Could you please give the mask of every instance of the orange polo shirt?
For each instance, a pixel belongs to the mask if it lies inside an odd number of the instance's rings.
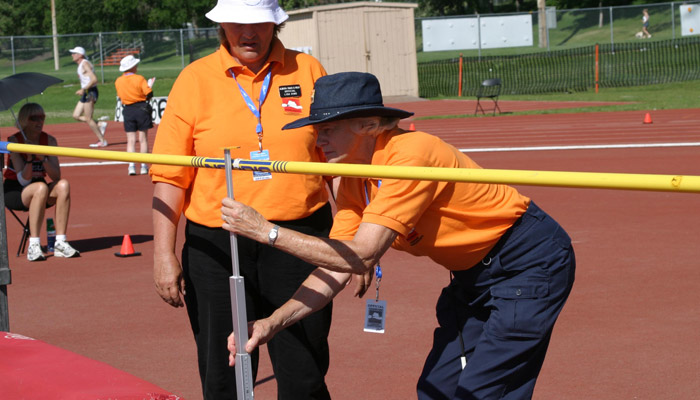
[[[222,47],[214,53],[192,63],[181,72],[169,94],[168,103],[158,129],[153,150],[153,154],[170,154],[224,158],[223,147],[241,146],[231,151],[232,158],[252,159],[251,152],[258,150],[257,120],[247,106],[235,80],[231,77],[230,68],[234,71],[237,81],[257,106],[264,78],[271,67],[271,81],[267,96],[260,110],[263,131],[262,148],[269,151],[271,160],[308,161],[320,161],[313,126],[283,131],[282,126],[299,118],[308,116],[314,82],[326,73],[321,64],[314,58],[306,54],[285,49],[279,39],[273,39],[272,48],[266,65],[257,75],[241,65]],[[253,207],[269,220],[293,220],[308,216],[327,202],[327,193],[320,176],[293,174],[272,174],[271,179],[254,181],[251,171],[233,171],[234,198]],[[211,227],[220,227],[222,223],[220,216],[221,201],[226,195],[225,171],[221,169],[152,165],[150,172],[153,182],[165,182],[187,190],[183,214],[191,221]]]
[[[116,79],[115,84],[117,95],[120,98],[123,105],[128,105],[140,102],[146,101],[147,97],[152,91],[144,77],[140,75],[132,73],[125,73]]]
[[[342,178],[338,192],[337,204],[338,208],[331,234],[333,239],[352,240],[361,222],[373,223],[392,229],[400,234],[391,246],[417,256],[427,256],[450,270],[465,270],[482,260],[505,232],[527,209],[530,199],[520,194],[510,186],[494,184],[468,183],[383,179],[380,186],[377,179]],[[372,165],[411,166],[422,166],[452,168],[480,168],[476,163],[457,149],[434,136],[421,132],[409,132],[402,134],[381,134],[377,139],[372,160]]]

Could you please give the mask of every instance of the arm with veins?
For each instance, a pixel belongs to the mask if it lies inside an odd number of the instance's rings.
[[[352,240],[344,241],[306,235],[289,229],[281,228],[274,246],[307,262],[332,271],[359,274],[371,271],[396,238],[397,232],[378,224],[368,223],[361,223],[357,232]],[[253,209],[232,199],[227,198],[222,201],[222,218],[224,222],[222,227],[227,230],[247,237],[262,243],[267,243],[268,239],[267,235],[274,225]]]

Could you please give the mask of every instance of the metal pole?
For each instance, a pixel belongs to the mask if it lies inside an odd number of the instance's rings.
[[[550,52],[550,46],[549,33],[549,29],[548,25],[545,26],[545,27],[547,46],[547,51]],[[545,25],[546,24],[548,24],[547,19],[545,16]],[[546,16],[546,8],[545,10],[545,14]]]
[[[229,279],[230,283],[232,318],[234,334],[234,340],[236,348],[235,361],[235,370],[237,393],[237,399],[244,400],[252,400],[254,397],[252,371],[250,356],[245,349],[245,345],[248,341],[247,320],[245,296],[244,278],[240,274],[236,234],[230,232],[230,242],[232,262],[232,275]],[[224,149],[227,191],[227,196],[233,200],[232,165],[230,149]]]
[[[458,91],[458,97],[462,97],[462,89],[463,69],[463,55],[464,54],[460,53],[459,58],[459,72]]]
[[[7,293],[7,285],[11,284],[11,271],[9,267],[9,263],[7,245],[7,240],[6,219],[5,212],[0,212],[0,331],[9,332],[9,311]],[[4,191],[0,191],[0,206],[4,211],[5,207]],[[0,174],[0,186],[2,183],[2,177]]]
[[[611,47],[611,53],[613,54],[615,53],[614,48],[614,44],[613,25],[613,7],[609,7],[610,16],[609,17],[610,23],[610,27]]]
[[[181,29],[179,30],[180,34],[180,44],[181,60],[182,68],[183,70],[185,66],[184,55],[184,46],[183,29]]]
[[[59,62],[58,41],[57,30],[56,15],[55,0],[51,0],[51,13],[52,27],[53,45],[54,67],[57,72],[59,69]]]
[[[675,2],[671,2],[671,6],[670,4],[671,10],[672,28],[672,39],[676,40],[675,39],[675,6]]]
[[[10,38],[11,46],[12,64],[12,68],[13,74],[16,74],[15,65],[14,43],[14,36],[11,36]]]
[[[481,15],[477,14],[477,20],[478,40],[478,58],[480,62],[481,60],[481,31],[480,16]]]
[[[103,51],[102,36],[102,32],[98,33],[99,45],[100,62],[101,68],[101,74],[102,84],[106,83],[105,82],[104,77],[104,62]]]
[[[545,0],[537,0],[538,16],[538,39],[540,48],[548,47],[547,43],[544,43],[548,40],[546,30],[547,30],[546,21],[546,4]]]

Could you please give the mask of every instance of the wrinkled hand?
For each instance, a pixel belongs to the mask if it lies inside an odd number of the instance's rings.
[[[280,327],[271,322],[270,318],[266,318],[266,319],[254,321],[248,323],[248,331],[249,339],[245,346],[245,351],[249,353],[253,352],[257,347],[268,342],[277,332]],[[230,352],[229,359],[229,366],[235,366],[235,360],[236,348],[235,344],[234,333],[231,333],[228,338],[228,343],[227,347]]]
[[[182,268],[174,253],[169,253],[166,255],[158,256],[154,256],[154,281],[157,292],[164,301],[174,307],[184,307],[183,297],[185,293],[185,283],[182,274]]]
[[[267,233],[269,229],[265,229],[266,225],[270,224],[263,216],[254,209],[244,204],[229,198],[222,199],[222,206],[221,210],[223,223],[222,228],[231,232],[242,235],[249,238],[263,242],[267,239]]]
[[[374,274],[374,269],[370,269],[361,275],[351,275],[350,279],[347,283],[349,285],[353,278],[357,278],[357,281],[354,293],[354,296],[357,297],[362,298],[366,292],[370,289]]]

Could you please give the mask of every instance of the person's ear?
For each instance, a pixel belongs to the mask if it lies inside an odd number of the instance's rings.
[[[357,124],[358,132],[356,132],[360,134],[367,135],[374,134],[379,129],[380,125],[380,117],[367,117],[365,118],[357,118]]]

